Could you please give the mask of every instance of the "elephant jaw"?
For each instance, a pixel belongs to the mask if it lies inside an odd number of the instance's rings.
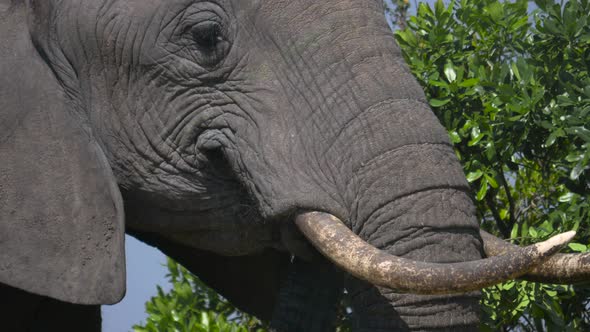
[[[461,293],[476,290],[519,277],[547,260],[574,238],[575,232],[571,231],[557,235],[546,241],[523,248],[515,247],[498,256],[469,262],[440,264],[420,262],[394,256],[381,251],[367,243],[351,231],[337,218],[330,214],[318,212],[299,213],[294,222],[308,240],[327,258],[351,274],[372,284],[410,293],[421,294],[448,294]]]
[[[266,248],[275,246],[272,239],[272,233],[263,229],[246,232],[235,230],[220,232],[197,231],[191,232],[182,232],[160,233],[161,236],[175,243],[196,249],[203,250],[224,256],[242,256],[254,254],[262,252]]]

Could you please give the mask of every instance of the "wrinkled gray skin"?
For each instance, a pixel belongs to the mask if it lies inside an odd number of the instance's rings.
[[[334,305],[343,286],[349,291],[355,314],[354,331],[474,330],[479,320],[478,294],[451,296],[404,295],[369,285],[335,270],[312,250],[292,225],[292,216],[302,210],[326,211],[342,219],[356,233],[375,246],[396,255],[431,262],[457,262],[482,258],[481,241],[468,186],[445,132],[429,108],[422,91],[406,67],[385,20],[381,0],[108,0],[18,1],[0,0],[0,189],[0,283],[64,301],[88,305],[90,312],[99,304],[117,302],[124,294],[123,230],[173,256],[240,307],[286,331],[329,331]],[[29,305],[27,310],[42,318],[43,306]],[[30,317],[13,323],[15,331],[34,320]],[[0,300],[16,303],[5,295]]]

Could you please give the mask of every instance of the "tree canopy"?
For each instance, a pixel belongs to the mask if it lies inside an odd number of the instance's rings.
[[[444,6],[440,0],[433,8],[420,3],[417,15],[410,18],[407,29],[394,34],[411,69],[423,87],[434,111],[449,133],[473,190],[482,227],[522,245],[540,241],[558,232],[577,230],[576,242],[569,245],[570,252],[585,252],[588,248],[589,203],[590,119],[590,26],[588,22],[590,3],[586,0],[557,4],[552,1],[535,1],[537,9],[531,11],[528,1],[500,2],[491,0],[463,1]],[[588,330],[590,322],[587,309],[590,292],[585,287],[546,285],[516,280],[487,289],[483,301],[485,311],[483,324],[491,330],[518,328],[525,330]]]
[[[393,1],[401,6],[390,11],[401,29],[394,32],[405,59],[424,90],[435,113],[446,128],[471,186],[482,228],[520,245],[538,242],[560,232],[575,230],[579,233],[566,251],[587,252],[590,235],[589,199],[590,189],[590,4],[589,0],[575,0],[557,4],[549,0],[538,0],[533,7],[528,1],[502,2],[494,0],[469,1],[463,0],[444,5],[440,0],[432,6],[420,3],[416,15],[407,19],[408,1]],[[511,281],[484,290],[481,330],[528,331],[575,331],[590,330],[590,287],[582,285],[551,285],[520,281]],[[149,316],[146,324],[134,327],[136,331],[265,331],[264,326],[249,316],[242,314],[175,263],[169,262],[169,267],[173,290],[167,294],[161,291],[146,306]]]

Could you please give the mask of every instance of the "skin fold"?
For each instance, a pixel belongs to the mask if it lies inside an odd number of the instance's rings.
[[[444,129],[429,108],[423,92],[407,68],[384,17],[381,0],[251,0],[117,0],[1,1],[3,38],[14,40],[14,59],[0,63],[0,73],[8,77],[32,77],[13,90],[0,109],[1,128],[15,133],[0,137],[0,152],[6,156],[19,156],[0,169],[0,188],[33,188],[18,171],[38,167],[35,172],[53,180],[35,184],[35,202],[18,204],[0,194],[0,231],[22,234],[25,239],[36,226],[6,226],[13,210],[37,211],[45,198],[60,192],[73,193],[42,216],[17,215],[27,225],[34,220],[89,220],[87,225],[106,225],[93,248],[110,248],[104,255],[90,249],[85,261],[61,238],[85,239],[84,228],[61,227],[57,242],[29,241],[40,249],[22,251],[31,257],[54,253],[44,261],[53,262],[72,257],[69,266],[97,267],[97,277],[76,278],[64,292],[59,286],[67,275],[50,266],[41,272],[32,267],[26,280],[0,275],[0,283],[62,300],[91,306],[116,301],[123,291],[102,299],[125,278],[121,257],[117,259],[123,230],[178,260],[242,309],[272,323],[277,331],[329,331],[342,288],[346,288],[354,310],[353,331],[395,331],[476,330],[479,320],[479,292],[455,295],[408,295],[368,284],[336,269],[316,252],[292,224],[293,216],[302,211],[322,211],[336,216],[368,243],[391,254],[420,261],[446,263],[477,260],[483,257],[482,243],[467,182]],[[42,135],[52,136],[56,152],[46,154]],[[56,154],[70,155],[77,151],[95,151],[76,159],[54,158]],[[46,131],[27,129],[27,122],[44,129],[48,122],[60,130]],[[29,137],[35,137],[36,154],[25,155]],[[15,67],[23,57],[32,57],[34,65]],[[74,134],[62,137],[64,118]],[[74,142],[87,142],[90,147],[68,148]],[[50,275],[42,285],[34,289],[41,275]],[[57,172],[76,163],[66,175]],[[105,222],[95,222],[92,216],[104,216]],[[104,179],[89,186],[88,179]],[[98,280],[107,271],[117,271]],[[54,114],[48,121],[43,114]]]

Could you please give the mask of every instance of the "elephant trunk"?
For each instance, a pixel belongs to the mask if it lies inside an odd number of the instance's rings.
[[[345,227],[322,213],[300,214],[295,222],[308,239],[327,257],[354,276],[346,282],[355,315],[355,331],[384,330],[433,330],[450,327],[456,330],[474,330],[479,322],[479,291],[466,293],[501,281],[520,276],[553,253],[572,237],[571,233],[558,238],[555,242],[517,251],[495,260],[482,260],[484,253],[474,207],[462,169],[448,140],[447,133],[426,105],[419,99],[389,98],[367,107],[343,128],[323,155],[325,159],[333,158],[331,173],[346,181],[338,183],[346,213],[321,209],[307,209],[307,211],[325,211],[339,217],[346,223]]]
[[[410,194],[387,199],[377,195],[369,195],[377,190],[367,190],[365,200],[382,200],[375,210],[357,213],[363,222],[352,228],[363,240],[385,253],[424,264],[434,263],[438,266],[465,264],[473,266],[481,262],[483,251],[472,202],[467,192],[460,187],[428,186],[415,184]],[[411,294],[416,292],[374,285],[357,277],[348,279],[346,285],[353,306],[355,331],[396,331],[449,329],[455,331],[475,331],[479,322],[480,309],[479,305],[480,293],[476,291],[467,293],[441,294]],[[442,273],[440,280],[432,279],[434,287],[438,287],[437,281],[446,282],[448,286],[454,287],[454,282]],[[453,173],[452,169],[444,167],[447,174]],[[462,276],[457,281],[462,283],[466,279]]]

